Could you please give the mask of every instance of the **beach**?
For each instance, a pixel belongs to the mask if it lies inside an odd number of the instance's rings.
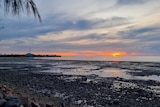
[[[54,107],[61,107],[62,105],[66,107],[160,107],[160,82],[159,78],[160,74],[159,67],[160,69],[160,62],[145,62],[113,61],[94,61],[72,60],[55,60],[45,59],[23,58],[0,58],[0,79],[1,83],[13,89],[15,94],[20,97],[28,97],[33,100],[39,103],[47,104]]]

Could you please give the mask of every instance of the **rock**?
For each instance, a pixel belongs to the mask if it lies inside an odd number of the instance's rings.
[[[117,100],[116,100],[114,101],[113,102],[114,105],[119,105],[121,103]]]
[[[10,96],[6,96],[5,98],[7,101],[11,99],[18,99],[16,97]]]
[[[35,102],[31,102],[31,107],[40,107],[40,105],[39,104]]]
[[[52,105],[46,104],[46,107],[52,107]]]
[[[61,103],[61,107],[65,107],[63,103]]]
[[[0,107],[4,106],[7,101],[4,99],[0,99]]]
[[[20,107],[26,107],[24,105],[20,105]]]
[[[7,88],[2,86],[1,90],[4,92],[8,91],[5,89]]]
[[[31,102],[29,100],[27,97],[22,97],[21,100],[21,104],[25,107],[29,107]]]
[[[87,77],[82,77],[81,80],[83,81],[87,81]]]
[[[12,98],[14,97],[10,98],[9,98],[4,107],[19,107],[21,104],[21,100],[17,98]]]
[[[5,91],[5,97],[9,96],[13,96],[13,93],[11,91],[7,91],[6,93]]]
[[[45,105],[44,104],[40,104],[40,107],[45,107]]]
[[[0,98],[1,100],[4,96],[2,92],[0,90]]]

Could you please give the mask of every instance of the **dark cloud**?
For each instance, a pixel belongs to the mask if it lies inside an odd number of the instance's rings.
[[[75,41],[86,40],[90,40],[97,41],[104,40],[106,37],[107,36],[103,34],[99,34],[93,33],[94,34],[82,35],[78,35],[74,37],[65,39],[65,41]]]
[[[160,48],[159,49],[160,41],[159,43],[160,39],[160,28],[158,27],[152,27],[138,28],[130,27],[132,28],[125,31],[119,32],[118,35],[119,35],[124,39],[128,39],[137,40],[136,44],[132,44],[136,47],[134,50],[139,52],[150,53],[154,54],[153,53],[157,54],[155,53],[159,52]],[[132,51],[129,49],[128,49],[128,50]],[[134,46],[130,46],[132,47]],[[133,50],[132,48],[131,49]]]
[[[160,28],[158,27],[147,27],[141,28],[129,27],[128,30],[124,31],[120,31],[118,34],[122,36],[122,37],[136,39],[145,39],[148,38],[155,37],[158,38],[154,40],[160,39],[159,37],[160,35],[159,36],[160,30]]]
[[[61,19],[61,16],[57,16],[59,15],[55,16],[49,17],[45,19],[43,19],[42,23],[36,22],[38,21],[30,20],[23,20],[17,21],[9,19],[5,19],[0,22],[1,24],[5,26],[5,29],[0,31],[1,35],[1,39],[13,38],[22,37],[33,37],[39,35],[41,35],[52,32],[60,32],[66,30],[82,30],[91,29],[95,26],[96,22],[83,19],[81,19],[74,21],[67,19]]]
[[[2,22],[5,27],[6,28],[0,31],[1,39],[5,39],[10,38],[8,39],[12,38],[23,37],[25,36],[28,37],[26,36],[31,37],[31,36],[39,33],[37,31],[36,28],[38,24],[36,22],[27,20],[28,21],[22,21],[24,22],[20,21],[21,22],[12,20],[6,19],[5,18]]]
[[[127,19],[122,17],[112,17],[108,19],[102,20],[103,19],[89,20],[83,19],[73,20],[65,19],[61,19],[61,14],[59,17],[58,15],[56,16],[49,17],[43,20],[42,23],[40,23],[34,20],[23,20],[17,21],[9,19],[5,19],[1,21],[2,25],[6,26],[5,27],[5,29],[1,30],[1,39],[13,38],[24,37],[34,37],[38,35],[41,35],[52,32],[52,33],[57,32],[59,32],[67,30],[85,30],[99,28],[106,28],[121,25],[126,23],[127,21]]]
[[[143,4],[149,0],[118,0],[117,3],[117,4],[124,5],[130,5],[139,4]]]

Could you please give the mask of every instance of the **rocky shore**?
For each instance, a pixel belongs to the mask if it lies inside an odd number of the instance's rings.
[[[66,75],[59,73],[52,73],[40,72],[40,71],[49,69],[53,66],[48,63],[42,61],[42,63],[35,62],[29,63],[31,62],[19,63],[0,63],[0,80],[2,84],[5,84],[10,87],[14,92],[17,97],[13,97],[13,101],[14,100],[18,106],[31,107],[51,107],[49,106],[56,107],[160,107],[160,82],[151,80],[130,80],[117,77],[100,77],[96,75],[88,75],[84,76],[80,75]],[[3,90],[1,92],[2,95],[1,100],[3,107],[8,107],[6,105],[8,101],[12,100],[12,98],[8,100],[7,95]],[[30,100],[25,100],[28,105],[24,106],[24,104],[19,102],[23,102],[22,98]],[[1,86],[1,90],[4,89],[4,86]],[[11,93],[8,90],[7,93]],[[8,94],[11,96],[13,94]]]
[[[5,85],[0,85],[0,107],[45,107],[43,106],[50,107],[48,106],[52,107],[49,105],[40,104],[32,100],[27,97],[19,97],[16,95],[14,95],[13,90],[9,88]]]

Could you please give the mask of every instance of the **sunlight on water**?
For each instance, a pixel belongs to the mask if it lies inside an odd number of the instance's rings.
[[[151,80],[155,80],[160,81],[160,76],[158,75],[151,75],[145,76],[145,73],[143,74],[144,76],[143,76],[133,75],[128,72],[134,72],[139,73],[142,75],[140,72],[146,70],[151,72],[148,73],[153,73],[159,71],[160,63],[144,62],[117,62],[99,61],[84,61],[66,60],[58,60],[59,63],[56,62],[58,61],[53,60],[49,63],[53,65],[53,66],[50,70],[46,71],[42,71],[45,72],[58,73],[68,75],[96,75],[100,77],[118,77],[128,79],[134,79]]]
[[[96,72],[98,71],[95,72],[93,72],[101,77],[124,77],[125,78],[129,76],[130,75],[128,75],[124,72],[127,70],[123,70],[114,68],[106,68],[108,69],[103,69],[103,70]]]

